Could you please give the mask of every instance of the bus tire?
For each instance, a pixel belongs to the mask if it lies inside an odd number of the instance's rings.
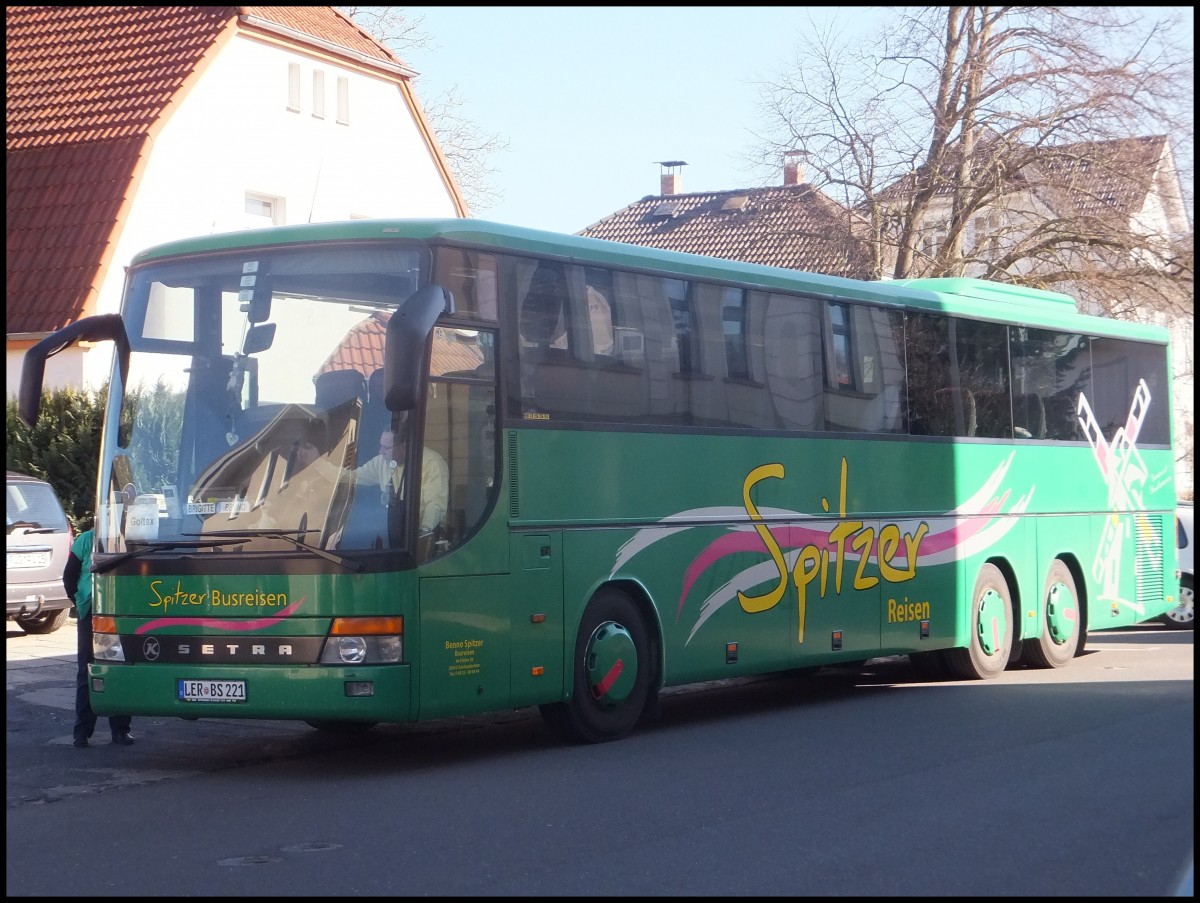
[[[1068,664],[1075,655],[1079,642],[1079,634],[1081,627],[1081,613],[1078,594],[1073,576],[1069,569],[1060,559],[1056,559],[1051,566],[1047,575],[1042,594],[1042,619],[1039,636],[1024,641],[1023,651],[1032,667],[1042,668],[1060,668]]]
[[[994,564],[986,563],[980,568],[972,596],[969,646],[945,650],[945,661],[953,679],[971,680],[995,678],[1005,671],[1011,654],[1014,629],[1014,620],[1011,593],[1003,573]]]
[[[645,618],[635,601],[618,589],[607,587],[597,592],[587,606],[579,628],[572,663],[572,693],[569,701],[541,707],[543,717],[570,741],[580,743],[597,743],[617,740],[629,734],[641,718],[650,696],[656,671],[653,659],[653,648]]]

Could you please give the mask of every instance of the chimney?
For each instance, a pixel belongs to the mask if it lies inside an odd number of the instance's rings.
[[[681,184],[681,177],[679,173],[679,167],[687,165],[686,161],[675,160],[671,161],[655,161],[663,168],[660,178],[660,195],[665,196],[680,194]]]
[[[799,185],[803,182],[804,174],[803,159],[804,155],[802,151],[794,150],[784,154],[784,171],[783,186],[794,186]]]

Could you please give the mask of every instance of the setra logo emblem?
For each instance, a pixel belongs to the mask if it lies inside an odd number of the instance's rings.
[[[151,636],[146,638],[143,644],[143,654],[146,661],[154,661],[158,659],[161,652],[161,648],[159,642],[155,637]]]

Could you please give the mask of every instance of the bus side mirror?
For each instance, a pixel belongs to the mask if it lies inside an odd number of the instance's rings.
[[[261,323],[253,326],[248,330],[243,343],[242,354],[249,356],[267,350],[272,346],[276,331],[277,323]]]
[[[452,296],[440,286],[431,284],[420,289],[404,301],[388,321],[386,332],[384,366],[384,405],[390,411],[397,412],[411,410],[417,405],[419,389],[423,386],[429,335],[437,318],[445,313],[453,313],[454,306]]]
[[[80,341],[96,342],[108,340],[115,342],[121,379],[121,389],[123,394],[128,375],[130,345],[123,321],[119,314],[106,314],[83,318],[59,329],[29,349],[23,360],[21,381],[18,392],[18,417],[25,426],[31,428],[35,425],[39,415],[44,376],[45,360]]]

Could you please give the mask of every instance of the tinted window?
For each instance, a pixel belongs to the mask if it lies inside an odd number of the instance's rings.
[[[1014,420],[1014,430],[1017,438],[1024,438],[1076,441],[1084,439],[1078,420],[1077,409],[1080,396],[1090,393],[1091,375],[1091,357],[1087,336],[1021,327],[1013,327],[1011,342]]]
[[[6,527],[10,532],[14,526],[26,526],[36,528],[48,528],[61,532],[68,530],[68,523],[62,508],[52,489],[48,484],[35,482],[11,481],[7,483],[6,502]]]
[[[435,281],[450,292],[454,299],[456,317],[494,321],[497,317],[497,264],[495,255],[486,253],[454,249],[440,248],[435,250]]]
[[[1107,338],[1093,338],[1092,343],[1092,396],[1089,401],[1098,426],[1105,439],[1112,443],[1120,430],[1124,430],[1124,438],[1131,443],[1154,444],[1168,444],[1170,440],[1169,400],[1171,390],[1166,371],[1166,359],[1163,347]]]
[[[903,412],[904,366],[903,314],[898,312],[838,301],[821,303],[825,311],[824,332],[825,367],[824,427],[832,431],[902,432],[905,428]]]

